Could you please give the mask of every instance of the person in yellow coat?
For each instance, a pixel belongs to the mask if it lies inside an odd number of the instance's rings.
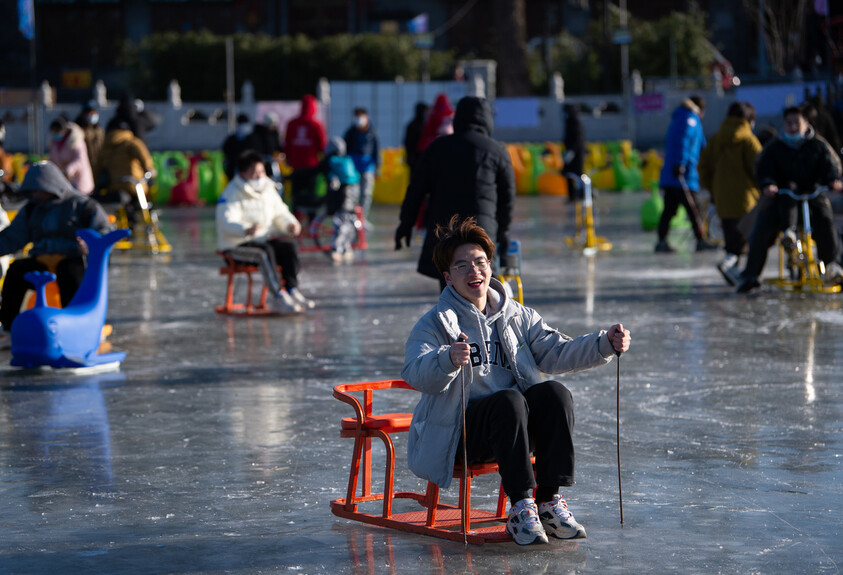
[[[120,203],[126,208],[130,223],[134,222],[140,207],[134,183],[126,178],[144,179],[146,173],[152,173],[154,169],[153,159],[143,140],[133,134],[128,123],[122,120],[112,121],[107,126],[104,143],[98,155],[94,170],[97,187],[96,198],[102,203]],[[144,191],[148,193],[148,186],[144,183]]]
[[[759,198],[759,191],[755,176],[755,160],[763,147],[752,131],[756,113],[752,104],[738,101],[730,105],[726,117],[716,133],[708,142],[701,153],[698,167],[702,187],[709,190],[723,229],[726,257],[717,267],[728,283],[735,286],[738,282],[739,270],[738,263],[741,253],[745,250],[751,225],[739,225],[755,206]]]

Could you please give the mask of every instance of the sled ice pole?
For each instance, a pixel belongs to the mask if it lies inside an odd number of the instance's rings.
[[[690,214],[694,228],[699,238],[704,238],[701,217],[695,200],[692,193],[687,185],[684,175],[679,175],[677,178],[679,182],[687,203],[690,208],[691,213]]]
[[[462,425],[462,454],[463,458],[461,490],[460,497],[462,502],[461,509],[461,528],[463,536],[464,545],[468,545],[467,536],[467,487],[468,483],[467,478],[468,463],[467,458],[466,429],[465,402],[465,366],[461,366],[460,370],[461,386],[461,403]],[[464,342],[468,339],[461,334],[456,341],[460,342]]]
[[[615,351],[617,358],[617,374],[616,397],[616,423],[617,445],[618,480],[619,490],[620,523],[622,527],[624,523],[623,512],[622,488],[621,471],[620,444],[620,422],[619,418],[620,398],[620,359],[622,352]]]

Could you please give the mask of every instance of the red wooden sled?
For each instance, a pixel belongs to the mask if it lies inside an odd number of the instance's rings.
[[[439,487],[428,481],[426,493],[410,492],[394,492],[395,452],[391,434],[409,431],[412,413],[373,413],[373,397],[376,390],[400,389],[413,390],[411,386],[401,379],[342,384],[334,386],[333,397],[352,406],[356,416],[345,418],[341,421],[340,437],[355,438],[346,497],[331,500],[331,510],[337,516],[374,525],[463,542],[464,536],[461,527],[463,470],[461,465],[455,466],[453,477],[460,479],[460,500],[457,506],[439,502]],[[467,470],[466,501],[466,542],[479,545],[488,542],[512,541],[505,531],[506,513],[506,495],[500,487],[495,511],[471,508],[471,479],[476,476],[499,472],[495,462],[470,465]],[[383,493],[372,492],[371,445],[372,438],[379,438],[385,446],[386,454]],[[422,507],[418,510],[393,513],[393,503],[400,499],[414,500]],[[368,503],[372,509],[366,512],[360,508]],[[362,392],[362,401],[351,393]],[[382,502],[381,506],[373,506],[370,502]]]

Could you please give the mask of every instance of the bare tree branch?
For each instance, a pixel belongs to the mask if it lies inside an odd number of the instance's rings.
[[[797,65],[799,54],[802,49],[804,40],[804,24],[809,4],[809,0],[765,0],[763,19],[760,14],[760,0],[743,0],[743,4],[750,18],[758,25],[760,20],[762,32],[767,53],[767,58],[773,70],[782,75],[792,71]]]

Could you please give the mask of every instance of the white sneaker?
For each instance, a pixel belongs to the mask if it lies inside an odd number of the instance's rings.
[[[305,309],[313,309],[315,306],[315,302],[307,298],[303,295],[299,289],[294,289],[291,295],[294,301]]]
[[[548,542],[547,536],[540,520],[535,502],[533,498],[525,498],[512,505],[509,512],[505,530],[512,537],[516,544],[523,545],[527,545],[539,542],[544,543]]]
[[[727,269],[734,267],[738,264],[738,256],[730,253],[726,255],[720,265],[722,268]]]
[[[740,276],[740,271],[738,268],[738,256],[729,253],[726,257],[717,267],[723,277],[729,285],[734,286],[739,285],[741,279]]]
[[[330,255],[331,259],[334,264],[341,264],[343,260],[343,255],[341,252],[337,251],[332,251]]]
[[[283,289],[271,300],[270,307],[275,311],[283,315],[289,315],[303,312],[304,308],[294,301],[291,295]]]
[[[352,249],[348,249],[342,254],[342,258],[344,262],[349,263],[354,261],[354,252]]]
[[[556,495],[552,501],[541,503],[538,507],[538,513],[543,527],[546,533],[560,539],[586,538],[586,532],[583,526],[578,523],[568,509],[566,502],[561,496]]]

